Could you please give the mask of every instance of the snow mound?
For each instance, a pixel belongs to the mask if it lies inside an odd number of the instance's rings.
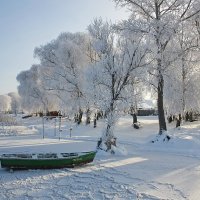
[[[151,141],[153,143],[163,143],[164,141],[164,143],[168,142],[173,138],[166,132],[165,131],[162,135],[158,135],[155,137],[156,138]]]
[[[113,146],[112,144],[112,148],[111,148],[115,155],[124,156],[128,155],[128,153],[125,147],[123,146]]]
[[[114,146],[112,145],[110,150],[107,151],[103,148],[96,149],[98,150],[98,155],[100,156],[104,156],[102,157],[106,156],[110,156],[111,154],[117,156],[115,155],[120,156],[124,156],[128,155],[128,153],[125,147],[123,146]]]

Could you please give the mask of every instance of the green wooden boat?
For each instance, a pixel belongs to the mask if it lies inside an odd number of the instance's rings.
[[[96,151],[91,151],[89,152],[68,153],[49,153],[41,154],[43,153],[37,154],[2,154],[0,157],[1,167],[3,168],[16,169],[45,169],[62,168],[73,167],[82,165],[88,163],[92,162],[96,154]]]

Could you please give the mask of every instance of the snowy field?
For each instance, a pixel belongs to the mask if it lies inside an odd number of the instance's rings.
[[[170,124],[168,134],[173,138],[169,141],[163,141],[160,137],[156,143],[150,142],[155,139],[158,131],[158,122],[157,117],[138,117],[143,127],[137,131],[131,126],[132,118],[128,116],[120,118],[115,130],[118,146],[114,155],[101,151],[97,153],[94,162],[81,167],[47,170],[19,170],[12,173],[5,169],[0,168],[0,200],[69,200],[165,200],[200,200],[200,122],[184,123],[180,129],[175,129],[175,124]],[[45,121],[44,132],[41,118],[30,118],[26,119],[17,119],[17,125],[10,128],[7,132],[2,127],[0,134],[0,153],[57,152],[91,151],[96,148],[97,140],[101,135],[103,123],[98,121],[96,130],[92,126],[92,124],[88,126],[84,125],[77,126],[71,122],[66,120],[62,121],[62,132],[58,133],[58,127],[55,131],[55,120]],[[71,138],[69,129],[72,127]]]

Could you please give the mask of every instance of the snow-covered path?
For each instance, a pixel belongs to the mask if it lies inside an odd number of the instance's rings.
[[[127,199],[155,200],[159,199],[166,200],[170,199],[174,200],[185,199],[197,200],[200,194],[197,190],[193,191],[188,190],[200,185],[200,174],[199,158],[195,158],[165,153],[144,151],[140,152],[135,151],[133,155],[122,156],[104,155],[104,153],[98,153],[94,162],[83,167],[71,169],[51,170],[29,170],[15,171],[12,173],[3,169],[0,170],[0,200],[33,199],[53,199],[57,200],[68,199]],[[193,178],[198,174],[199,178],[195,177],[195,182]],[[187,189],[188,183],[190,183]]]
[[[184,149],[181,142],[175,141],[171,143],[164,144],[154,144],[147,142],[152,136],[149,132],[153,133],[157,127],[153,125],[156,119],[152,118],[150,120],[144,119],[142,122],[147,124],[139,132],[133,132],[133,128],[126,125],[130,122],[126,119],[121,120],[115,133],[119,139],[119,145],[121,149],[114,155],[109,154],[102,151],[98,152],[96,157],[93,163],[80,167],[69,169],[45,170],[25,170],[10,172],[4,169],[0,169],[0,200],[34,200],[38,199],[45,200],[67,200],[94,200],[108,199],[121,200],[127,199],[134,200],[199,200],[200,194],[200,155],[195,146],[191,149]],[[94,131],[87,130],[87,135],[81,133],[86,131],[85,126],[81,128],[79,127],[74,131],[72,139],[67,137],[60,140],[50,137],[42,140],[40,134],[4,137],[0,137],[0,149],[1,153],[10,152],[45,152],[50,150],[53,152],[75,151],[90,150],[95,148],[98,135],[94,135]],[[182,132],[189,134],[185,129]],[[190,133],[189,137],[192,137],[192,133]],[[77,134],[82,130],[80,135]],[[126,149],[126,151],[121,150]]]
[[[152,200],[161,199],[166,200],[171,199],[175,200],[190,199],[198,199],[199,193],[192,196],[188,196],[188,191],[183,191],[181,187],[183,183],[179,183],[179,187],[175,186],[179,180],[189,181],[195,188],[200,182],[193,182],[192,177],[188,176],[194,174],[196,170],[199,174],[200,179],[200,166],[198,168],[199,160],[193,158],[189,158],[181,162],[177,162],[177,159],[180,160],[180,156],[172,156],[162,155],[162,161],[158,159],[158,156],[146,153],[148,154],[144,157],[140,157],[118,158],[109,157],[103,161],[98,160],[98,156],[94,163],[81,168],[54,170],[43,170],[15,171],[12,173],[4,170],[0,170],[0,200],[33,199],[53,199],[57,200],[72,199],[131,199]],[[168,165],[170,159],[172,163]]]

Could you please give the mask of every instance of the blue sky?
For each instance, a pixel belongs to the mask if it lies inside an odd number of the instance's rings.
[[[33,57],[33,52],[35,47],[45,44],[58,36],[62,32],[84,32],[93,19],[100,16],[104,19],[112,20],[113,22],[127,18],[128,14],[124,9],[116,8],[114,3],[110,0],[0,0],[0,78],[0,94],[8,94],[6,93],[17,91],[17,84],[16,77],[21,71],[30,69],[31,65],[38,62]]]

